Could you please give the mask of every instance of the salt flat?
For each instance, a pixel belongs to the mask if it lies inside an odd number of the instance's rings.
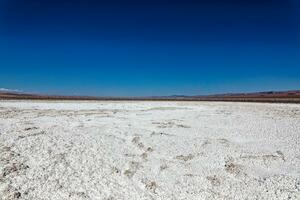
[[[186,199],[190,200],[211,199],[300,199],[300,105],[290,104],[230,103],[214,102],[152,102],[40,101],[0,101],[0,199],[49,199],[53,200],[70,199],[107,199],[111,200],[128,199]]]

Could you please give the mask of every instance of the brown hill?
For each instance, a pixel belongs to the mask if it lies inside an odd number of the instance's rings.
[[[5,99],[12,100],[16,99],[31,100],[150,100],[154,101],[156,100],[175,101],[173,100],[180,101],[227,101],[250,102],[267,102],[290,103],[300,103],[300,90],[292,90],[290,91],[279,91],[281,92],[273,91],[264,92],[248,93],[232,93],[211,95],[193,96],[176,95],[172,96],[165,96],[143,97],[105,97],[83,96],[71,96],[49,95],[31,94],[15,92],[9,92],[11,91],[0,92],[0,99]]]

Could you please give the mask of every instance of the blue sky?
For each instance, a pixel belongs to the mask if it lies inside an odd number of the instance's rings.
[[[178,0],[126,1],[114,0],[108,1],[84,0],[43,0],[0,0],[0,88],[18,89],[24,91],[51,94],[117,96],[138,96],[184,94],[189,95],[234,92],[250,92],[255,91],[300,89],[300,4],[293,0],[282,1],[276,0],[254,0],[250,1],[224,0],[199,1],[191,0],[182,1]]]

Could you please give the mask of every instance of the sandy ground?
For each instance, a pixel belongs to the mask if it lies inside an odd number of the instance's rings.
[[[282,104],[196,102],[96,102],[72,101],[68,102],[26,101],[0,101],[0,199],[43,199],[47,200],[76,199],[138,200],[143,199],[190,199],[300,199],[300,105]]]

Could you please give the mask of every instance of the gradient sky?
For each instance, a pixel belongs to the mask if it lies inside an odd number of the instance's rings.
[[[296,0],[151,0],[109,0],[105,1],[97,0],[0,0],[0,88],[18,89],[24,91],[51,94],[82,95],[137,96],[182,94],[190,95],[218,93],[300,89],[300,3]]]

